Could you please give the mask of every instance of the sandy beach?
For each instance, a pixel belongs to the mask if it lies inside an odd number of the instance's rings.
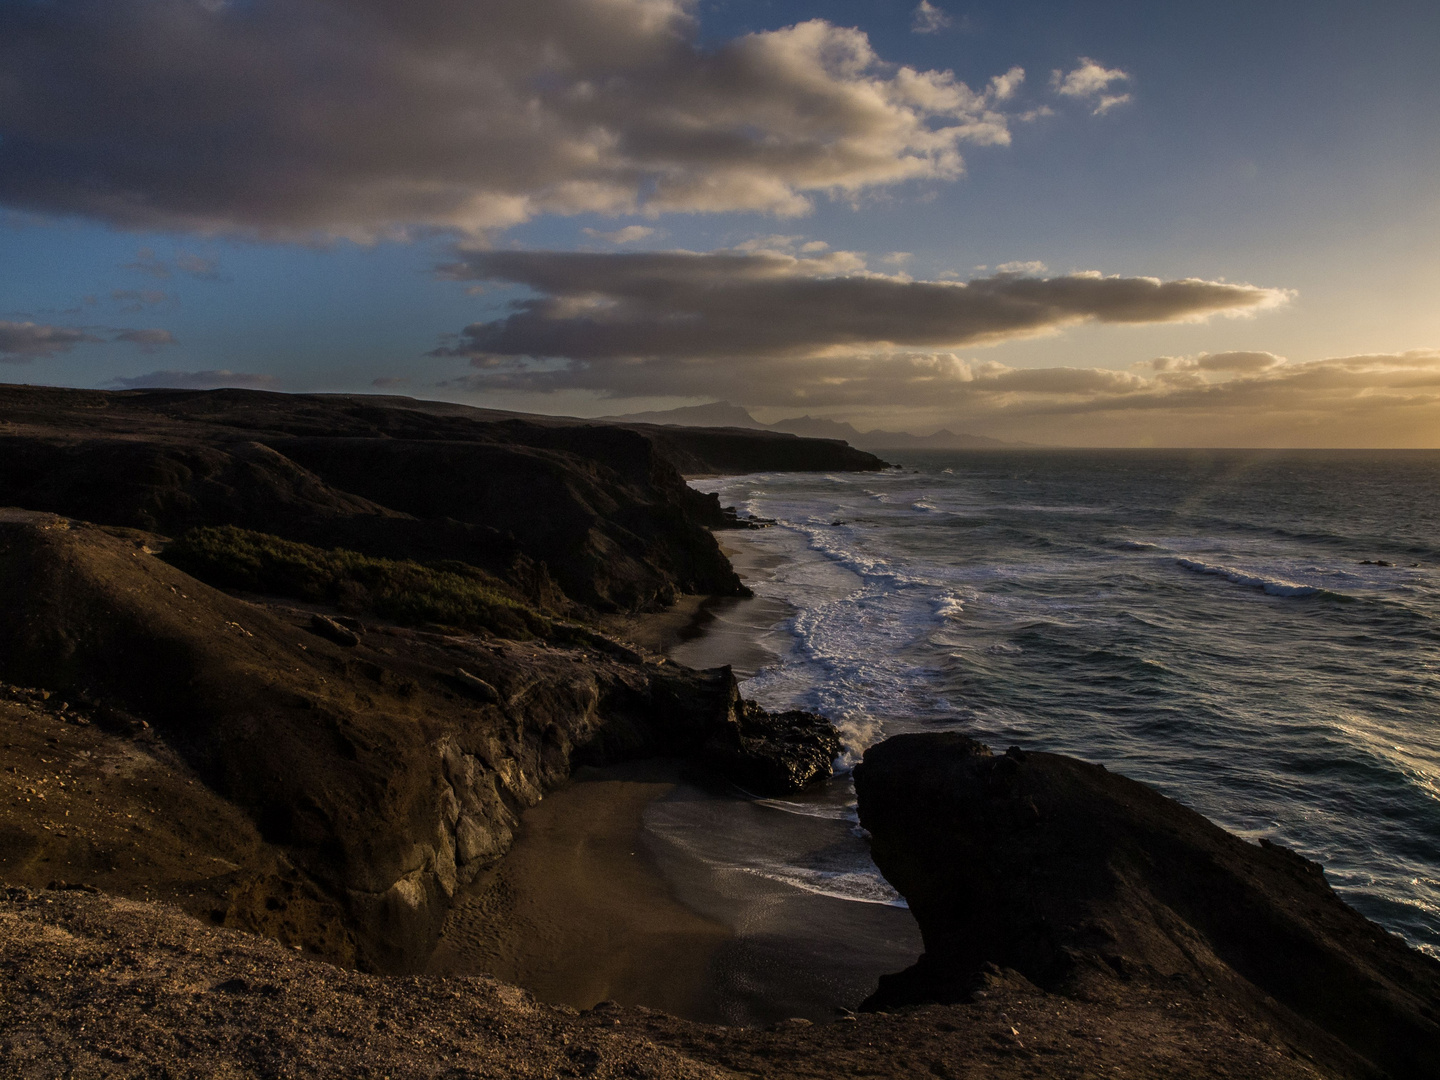
[[[605,769],[582,768],[571,785],[549,796],[525,814],[520,840],[499,865],[471,886],[452,911],[428,970],[435,974],[485,972],[529,989],[544,1001],[584,1008],[603,1000],[615,1000],[684,1015],[700,1011],[710,959],[731,933],[723,923],[701,916],[674,899],[646,849],[641,832],[644,809],[654,799],[677,788],[679,768],[668,762],[646,762]]]
[[[428,970],[434,973],[488,973],[524,986],[545,1001],[585,1008],[607,999],[655,1008],[698,1021],[753,1025],[793,1017],[827,1021],[841,1008],[853,1008],[873,990],[877,975],[907,967],[922,949],[915,923],[904,907],[848,901],[800,889],[742,864],[753,846],[783,865],[823,851],[847,828],[834,813],[849,797],[848,783],[785,802],[755,800],[684,774],[675,763],[648,762],[606,769],[583,768],[572,783],[525,813],[517,843],[497,867],[465,890],[450,915]],[[627,638],[698,669],[729,664],[742,679],[776,659],[788,606],[771,598],[690,598],[661,615],[630,619]],[[747,583],[772,573],[778,558],[741,535],[723,534],[723,549]]]

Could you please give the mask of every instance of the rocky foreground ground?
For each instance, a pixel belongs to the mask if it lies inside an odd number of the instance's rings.
[[[859,1014],[816,1026],[798,1020],[761,1031],[691,1024],[653,1011],[603,1004],[584,1012],[539,1004],[524,990],[485,978],[383,977],[339,968],[250,934],[206,927],[174,907],[77,891],[9,889],[0,894],[0,1075],[9,1077],[336,1078],[504,1078],[939,1077],[1262,1077],[1307,1078],[1362,1075],[1278,1042],[1274,1029],[1241,1012],[1185,993],[1144,992],[1130,999],[1088,1002],[1045,993],[1013,973],[992,975],[970,1004],[924,1007],[897,1014]]]

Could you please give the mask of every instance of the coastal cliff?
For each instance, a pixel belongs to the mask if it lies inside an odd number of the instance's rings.
[[[717,498],[688,488],[681,473],[806,469],[877,470],[885,463],[842,443],[744,431],[683,431],[511,414],[405,399],[328,395],[291,395],[238,390],[111,392],[0,386],[0,504],[177,537],[193,527],[233,525],[325,548],[342,548],[388,558],[462,561],[507,580],[544,607],[578,604],[595,611],[641,611],[663,609],[682,593],[737,594],[744,589],[707,529],[727,524]]]
[[[717,500],[689,489],[668,454],[681,454],[683,468],[712,468],[723,434],[695,447],[660,446],[636,430],[407,402],[225,391],[126,393],[0,388],[0,507],[0,581],[0,676],[10,687],[10,774],[30,777],[0,836],[0,878],[18,885],[63,880],[176,901],[211,922],[259,931],[334,961],[395,973],[423,966],[455,893],[508,850],[521,813],[582,766],[660,755],[684,758],[757,791],[788,792],[829,774],[839,741],[829,723],[807,713],[772,714],[741,699],[729,669],[690,672],[607,635],[606,613],[656,611],[685,593],[734,594],[744,590],[709,530],[726,522]],[[744,432],[745,452],[758,467],[784,468],[804,439],[755,440]],[[879,466],[875,458],[825,444],[803,450],[812,464]],[[64,745],[94,800],[36,760]],[[33,718],[55,709],[65,738],[36,744]],[[120,769],[145,775],[157,798],[111,782]],[[142,811],[145,842],[114,826],[120,812]],[[63,804],[57,830],[35,815]]]

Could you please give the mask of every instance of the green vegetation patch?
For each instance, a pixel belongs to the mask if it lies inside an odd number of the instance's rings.
[[[211,585],[327,603],[352,612],[367,612],[404,626],[432,623],[472,630],[482,630],[513,639],[553,636],[556,626],[520,599],[499,579],[465,563],[453,561],[431,564],[378,558],[343,549],[327,550],[232,526],[194,528],[168,547],[163,557],[178,568]]]

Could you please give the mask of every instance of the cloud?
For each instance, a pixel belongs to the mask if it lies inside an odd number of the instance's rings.
[[[583,234],[617,245],[622,245],[639,241],[654,235],[656,231],[654,228],[637,225],[631,225],[612,232],[604,232],[591,228],[582,229]]]
[[[846,196],[913,179],[950,180],[963,173],[962,146],[1008,144],[1010,123],[1002,105],[1023,73],[1015,69],[976,92],[951,73],[883,63],[864,32],[818,20],[702,45],[693,0],[333,0],[208,4],[187,0],[70,0],[63,4],[0,4],[0,202],[27,212],[89,216],[121,227],[306,240],[327,236],[369,240],[439,228],[481,234],[544,214],[759,211],[788,216],[807,212],[817,194]],[[161,276],[154,256],[133,266]]]
[[[78,345],[111,341],[122,341],[136,344],[146,353],[176,342],[168,330],[158,329],[96,328],[69,328],[25,322],[0,321],[0,363],[28,363],[37,359],[48,359],[70,351]]]
[[[1038,260],[1030,260],[1026,261],[1013,261],[1000,264],[996,267],[997,274],[1010,274],[1036,276],[1049,272],[1046,264]]]
[[[274,376],[265,374],[239,373],[224,369],[193,372],[172,371],[157,371],[133,377],[116,377],[109,385],[118,389],[162,388],[178,389],[212,389],[221,388],[276,389],[280,381]]]
[[[1218,353],[1202,353],[1194,357],[1160,357],[1134,366],[1149,368],[1158,372],[1202,371],[1207,372],[1256,372],[1268,370],[1285,363],[1285,359],[1269,352],[1235,351]]]
[[[145,329],[123,330],[115,334],[115,340],[130,342],[138,346],[142,352],[153,353],[164,347],[178,343],[172,334],[167,330],[155,328]]]
[[[1440,349],[1419,349],[1399,353],[1354,355],[1291,363],[1267,353],[1201,354],[1217,362],[1207,367],[1160,370],[1153,379],[1142,379],[1135,391],[1040,399],[996,400],[969,413],[1016,426],[1014,430],[1048,430],[1052,441],[1068,432],[1093,442],[1097,433],[1108,432],[1110,442],[1133,440],[1136,433],[1152,432],[1149,438],[1167,445],[1370,446],[1440,446]],[[1200,369],[1225,376],[1216,381],[1200,376]]]
[[[392,376],[390,377],[378,377],[372,380],[371,386],[377,388],[391,388],[407,384],[411,381],[408,377]]]
[[[158,279],[169,279],[177,271],[201,280],[218,281],[224,280],[217,259],[197,255],[183,251],[176,252],[173,266],[158,257],[154,250],[148,247],[138,249],[135,261],[122,264],[122,268],[136,271]],[[0,143],[0,179],[4,174],[3,143]]]
[[[205,257],[181,251],[176,253],[175,264],[180,271],[196,279],[212,281],[223,281],[224,277],[219,268],[219,260],[212,257]]]
[[[119,289],[110,291],[110,299],[123,305],[121,310],[127,312],[139,312],[147,306],[155,306],[175,299],[169,294],[160,290],[130,290]]]
[[[612,395],[723,395],[745,385],[752,404],[833,400],[918,401],[982,378],[1013,389],[1032,388],[1030,372],[1006,376],[944,354],[908,355],[915,351],[957,348],[1052,332],[1081,322],[1128,323],[1176,322],[1256,312],[1285,302],[1288,292],[1194,279],[1167,281],[1083,273],[1047,278],[1002,274],[961,283],[922,281],[870,272],[855,253],[837,252],[803,256],[764,252],[590,254],[557,252],[470,251],[441,271],[453,279],[498,280],[526,286],[538,295],[511,303],[508,315],[471,325],[431,355],[468,357],[479,372],[468,379],[473,387],[540,390],[585,389]],[[1132,385],[1139,376],[1113,372],[1083,378]]]
[[[158,279],[168,279],[171,275],[171,269],[163,260],[159,259],[153,249],[147,247],[143,247],[138,250],[136,259],[129,263],[122,264],[122,268],[136,271]],[[2,155],[4,149],[0,149]],[[4,157],[0,157],[2,163]]]
[[[952,24],[952,19],[945,11],[926,0],[921,0],[920,4],[916,7],[913,13],[911,27],[912,32],[918,34],[934,34],[946,28]]]
[[[1102,115],[1112,108],[1129,102],[1132,98],[1130,93],[1111,92],[1116,83],[1132,82],[1132,76],[1120,69],[1107,69],[1101,64],[1087,57],[1081,57],[1077,68],[1065,73],[1058,69],[1052,72],[1051,87],[1059,95],[1086,101],[1094,105],[1093,114]]]
[[[79,344],[104,340],[83,330],[36,324],[32,322],[14,322],[0,320],[0,363],[27,363],[36,359],[49,358],[69,351]]]

